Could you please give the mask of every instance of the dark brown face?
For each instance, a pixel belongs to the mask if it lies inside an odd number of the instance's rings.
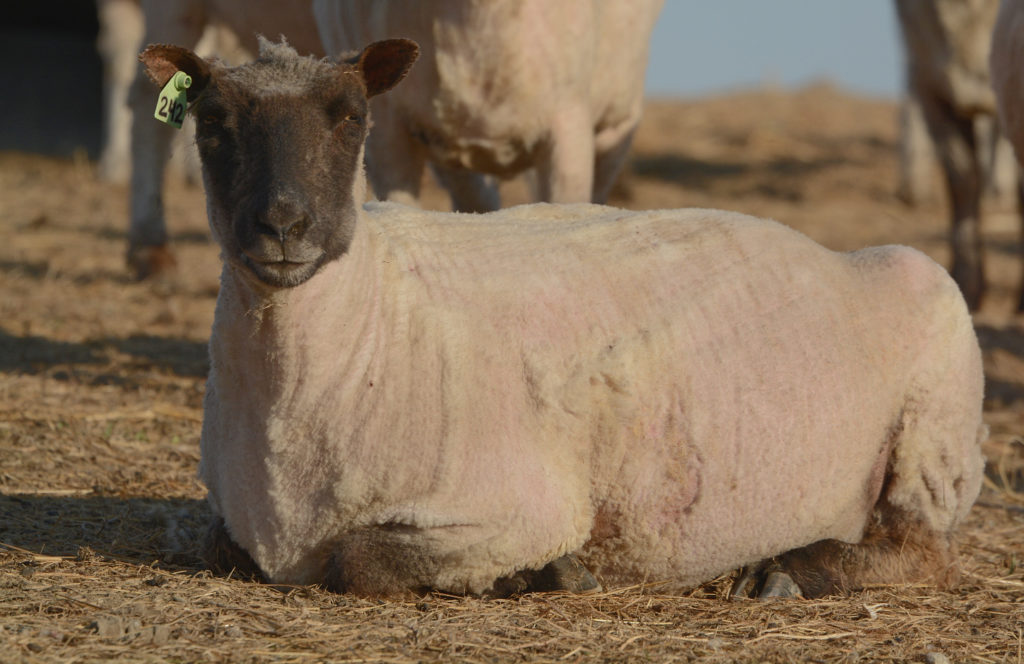
[[[368,126],[368,98],[391,88],[403,78],[419,53],[412,41],[395,39],[372,43],[357,55],[339,63],[299,56],[284,43],[274,44],[260,38],[260,59],[234,69],[207,62],[185,48],[167,45],[151,45],[139,56],[151,78],[161,87],[179,70],[188,73],[194,81],[187,94],[197,125],[197,144],[203,164],[210,224],[226,262],[253,275],[260,282],[276,289],[296,286],[311,278],[325,263],[342,257],[351,243],[362,189],[361,157]]]
[[[273,287],[291,287],[307,281],[324,263],[339,258],[348,248],[355,221],[355,207],[363,202],[353,200],[354,180],[359,171],[362,147],[367,133],[367,100],[361,79],[339,65],[294,89],[288,81],[254,87],[252,80],[264,80],[237,72],[213,76],[213,83],[193,106],[197,124],[197,145],[203,164],[211,225],[224,250],[224,258],[246,268],[261,281]]]

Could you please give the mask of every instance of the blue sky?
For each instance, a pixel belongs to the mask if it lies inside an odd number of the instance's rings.
[[[648,95],[689,97],[772,83],[792,88],[817,80],[828,79],[849,90],[877,96],[896,97],[902,86],[902,58],[892,0],[666,0],[652,39],[647,79]]]

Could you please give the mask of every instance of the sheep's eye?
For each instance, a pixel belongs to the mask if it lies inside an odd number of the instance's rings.
[[[356,125],[362,124],[363,120],[362,116],[355,114],[349,114],[344,117],[344,122]]]
[[[219,123],[219,119],[217,116],[210,114],[205,114],[200,117],[199,122],[205,126],[210,127]]]

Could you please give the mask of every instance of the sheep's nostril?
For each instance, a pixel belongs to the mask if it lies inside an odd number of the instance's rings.
[[[281,231],[287,238],[294,239],[298,238],[304,235],[310,224],[309,216],[304,215],[297,219]]]
[[[302,237],[310,226],[310,219],[306,214],[298,217],[285,220],[271,216],[254,222],[254,229],[257,235],[268,237],[281,241],[292,240]]]
[[[254,224],[254,229],[257,235],[270,237],[276,239],[284,239],[285,232],[274,225],[260,221],[256,221]]]

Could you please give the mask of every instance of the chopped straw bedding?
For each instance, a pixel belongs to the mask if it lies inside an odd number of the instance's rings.
[[[989,380],[985,416],[992,429],[987,486],[961,533],[962,582],[950,592],[915,586],[886,586],[824,600],[729,601],[730,577],[723,577],[681,597],[662,596],[656,583],[582,597],[552,593],[492,601],[436,595],[405,601],[377,601],[332,594],[317,588],[268,586],[209,574],[196,557],[208,512],[195,473],[208,333],[217,283],[216,251],[206,239],[201,192],[175,183],[166,199],[180,269],[174,278],[151,285],[128,282],[123,266],[125,189],[95,183],[90,163],[0,152],[0,417],[0,662],[210,661],[240,662],[541,661],[779,661],[1024,662],[1024,418],[1024,328],[1007,313],[1017,272],[1011,214],[996,212],[987,226],[997,296],[976,318]],[[773,90],[692,102],[652,103],[638,136],[631,172],[612,201],[627,208],[712,205],[780,218],[837,250],[892,241],[910,243],[945,261],[945,212],[941,200],[911,211],[894,200],[896,156],[893,105],[818,87],[786,95]],[[444,199],[431,188],[429,205]]]

